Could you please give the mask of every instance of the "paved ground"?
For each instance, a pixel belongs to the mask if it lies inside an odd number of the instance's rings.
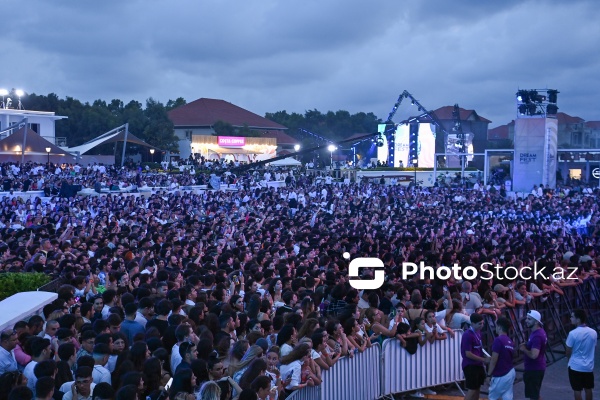
[[[573,399],[573,393],[568,382],[567,369],[567,359],[565,357],[549,366],[546,371],[541,392],[541,396],[543,400],[564,400]],[[429,395],[425,398],[441,400],[460,399],[463,398],[459,390],[454,387],[451,387],[446,390],[437,389],[437,395]],[[594,373],[595,379],[595,388],[593,392],[594,399],[600,399],[600,344],[596,345],[595,360],[595,369]],[[514,386],[514,399],[524,399],[524,385],[521,372],[517,372],[517,380]],[[482,392],[487,393],[487,386],[482,388]],[[486,394],[482,393],[481,399],[487,398]],[[411,398],[407,396],[404,398]]]

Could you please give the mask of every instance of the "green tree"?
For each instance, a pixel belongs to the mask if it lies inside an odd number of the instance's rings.
[[[214,135],[219,136],[234,136],[236,133],[234,126],[229,123],[219,120],[214,123],[212,127],[215,132]]]
[[[184,98],[180,97],[179,97],[175,100],[173,100],[169,99],[165,107],[167,111],[174,109],[187,104],[186,100]]]
[[[163,104],[150,97],[146,102],[146,108],[144,113],[148,121],[148,124],[143,133],[144,139],[150,144],[158,148],[168,151],[178,151],[178,139],[174,132],[174,128],[173,124],[168,117],[166,109]]]

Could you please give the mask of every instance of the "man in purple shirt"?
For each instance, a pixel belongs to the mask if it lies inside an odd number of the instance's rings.
[[[508,319],[504,317],[500,317],[496,322],[496,332],[498,336],[495,338],[492,347],[492,354],[487,376],[491,378],[488,397],[489,400],[513,400],[513,386],[515,378],[515,371],[513,367],[513,359],[515,348],[514,344],[507,334],[510,327],[510,323]]]
[[[484,320],[482,315],[473,312],[470,316],[471,327],[462,335],[461,346],[462,366],[465,377],[465,385],[468,390],[464,400],[474,400],[479,398],[480,390],[486,378],[486,373],[483,365],[489,363],[490,358],[484,356],[481,338],[481,330],[484,325]]]
[[[525,397],[532,400],[538,400],[540,396],[540,391],[546,368],[545,352],[547,343],[547,337],[545,332],[542,327],[541,315],[538,311],[532,310],[527,313],[526,326],[532,331],[527,344],[523,343],[519,348],[524,356],[524,373],[523,378],[525,385]]]

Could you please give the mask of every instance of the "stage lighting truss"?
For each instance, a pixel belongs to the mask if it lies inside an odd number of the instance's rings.
[[[529,116],[538,116],[543,117],[556,115],[558,111],[557,100],[558,91],[554,89],[531,89],[527,90],[519,89],[516,94],[518,117]]]

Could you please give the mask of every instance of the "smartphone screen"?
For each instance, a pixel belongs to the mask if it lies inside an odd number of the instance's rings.
[[[165,386],[165,391],[169,391],[170,388],[172,384],[173,380],[173,378],[171,377]]]

